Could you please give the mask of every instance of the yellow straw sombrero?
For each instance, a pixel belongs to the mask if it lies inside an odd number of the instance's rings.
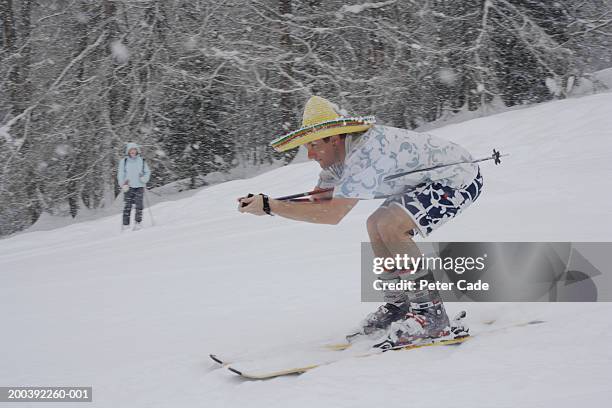
[[[270,144],[275,150],[281,152],[286,151],[307,143],[334,135],[365,131],[372,127],[375,122],[374,116],[360,117],[344,117],[336,112],[331,103],[322,97],[316,96],[312,96],[306,104],[303,115],[302,128],[289,133],[273,140]]]

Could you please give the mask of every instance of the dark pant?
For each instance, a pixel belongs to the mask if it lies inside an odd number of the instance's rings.
[[[139,223],[142,221],[143,199],[144,190],[143,186],[138,188],[130,188],[128,192],[124,193],[124,198],[123,225],[129,225],[132,206],[134,203],[136,207],[135,218],[136,222]]]

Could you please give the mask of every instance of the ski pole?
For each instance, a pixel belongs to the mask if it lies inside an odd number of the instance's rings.
[[[123,203],[121,215],[121,227],[120,232],[123,232],[123,214],[125,211],[125,193],[122,188],[120,191],[120,195],[123,199]]]
[[[419,169],[400,173],[385,177],[382,181],[389,181],[408,175],[421,172],[428,171],[441,168],[462,164],[469,164],[481,162],[490,160],[494,160],[495,165],[501,164],[501,157],[509,156],[506,154],[502,154],[494,149],[493,150],[493,154],[487,157],[471,161],[464,161],[453,163],[435,166],[423,169]]]
[[[146,186],[142,189],[144,189],[144,194],[146,205],[147,206],[150,218],[151,218],[152,226],[155,226],[155,222],[153,216],[153,215],[148,197],[147,190]]]
[[[333,191],[333,188],[326,188],[328,189],[315,190],[284,196],[273,199],[281,201],[300,202],[310,202],[309,199],[302,197],[307,197],[324,193],[331,191]],[[249,198],[254,196],[254,194],[250,193],[245,197]],[[245,207],[247,204],[242,202],[241,207]],[[322,198],[322,200],[326,200],[330,198]]]
[[[509,154],[502,154],[493,148],[493,154],[487,157],[471,161],[465,161],[441,165],[431,167],[423,169],[419,169],[400,173],[385,177],[382,181],[390,181],[407,175],[436,169],[455,165],[476,163],[490,160],[494,160],[495,165],[501,164],[501,157],[509,156]],[[309,191],[275,198],[276,200],[298,202],[305,202],[310,200],[301,198],[333,191],[333,188],[328,188],[326,189]],[[387,198],[393,195],[381,195],[374,197],[376,199],[383,198]],[[322,198],[319,200],[327,200],[330,198]],[[252,193],[248,195],[252,198]]]
[[[302,197],[306,197],[319,194],[325,193],[333,190],[333,188],[326,188],[328,189],[314,190],[285,196],[276,198],[274,199],[281,201],[286,201],[296,199]]]
[[[464,161],[453,163],[429,167],[429,168],[413,170],[385,177],[382,181],[390,181],[407,175],[456,165],[463,164],[471,164],[490,160],[494,160],[495,165],[501,164],[501,157],[509,156],[509,154],[502,154],[494,148],[493,150],[493,154],[487,157],[470,161]],[[297,202],[308,202],[311,200],[304,198],[311,196],[333,191],[333,188],[328,188],[326,189],[309,191],[275,198],[275,200]],[[389,195],[381,195],[373,197],[375,199],[381,199],[393,196],[393,194]],[[321,201],[326,201],[332,199],[328,197],[320,198]],[[252,197],[254,194],[250,194],[246,197]]]

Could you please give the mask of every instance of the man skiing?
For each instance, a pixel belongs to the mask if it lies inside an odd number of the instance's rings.
[[[135,143],[127,143],[125,149],[125,157],[120,160],[118,165],[117,180],[124,194],[124,205],[122,231],[129,228],[132,207],[134,204],[136,208],[135,215],[135,224],[133,229],[137,230],[141,228],[143,205],[143,199],[144,189],[150,177],[151,173],[149,167],[141,155],[141,150],[139,145]]]
[[[239,198],[239,211],[256,215],[272,214],[300,221],[328,224],[337,224],[360,200],[383,196],[388,198],[367,220],[367,230],[375,257],[393,257],[398,254],[418,257],[421,253],[412,239],[417,233],[425,237],[465,209],[480,195],[482,184],[478,164],[466,163],[430,169],[437,166],[472,161],[471,155],[457,144],[426,134],[376,124],[373,117],[342,117],[329,101],[315,95],[309,99],[304,110],[302,128],[274,140],[271,144],[277,151],[285,151],[305,144],[309,158],[317,161],[322,169],[315,191],[326,191],[309,202],[290,202],[275,200],[263,194]],[[459,321],[451,325],[438,290],[425,290],[419,291],[384,291],[385,304],[366,317],[356,332],[348,336],[349,340],[360,335],[377,336],[384,333],[384,341],[380,343],[380,347],[396,347],[448,338],[460,332],[462,327]],[[399,280],[434,281],[432,271],[410,269],[390,270],[380,275],[379,279],[399,282]],[[385,181],[385,177],[398,174],[409,171],[408,175]]]

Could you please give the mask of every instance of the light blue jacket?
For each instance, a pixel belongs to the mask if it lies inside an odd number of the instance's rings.
[[[127,143],[125,150],[125,157],[120,160],[118,166],[117,179],[119,186],[122,186],[126,180],[131,188],[145,187],[150,178],[151,173],[148,165],[141,156],[141,150],[139,145],[135,143]],[[136,149],[138,153],[134,158],[129,157],[128,152],[132,147]]]

